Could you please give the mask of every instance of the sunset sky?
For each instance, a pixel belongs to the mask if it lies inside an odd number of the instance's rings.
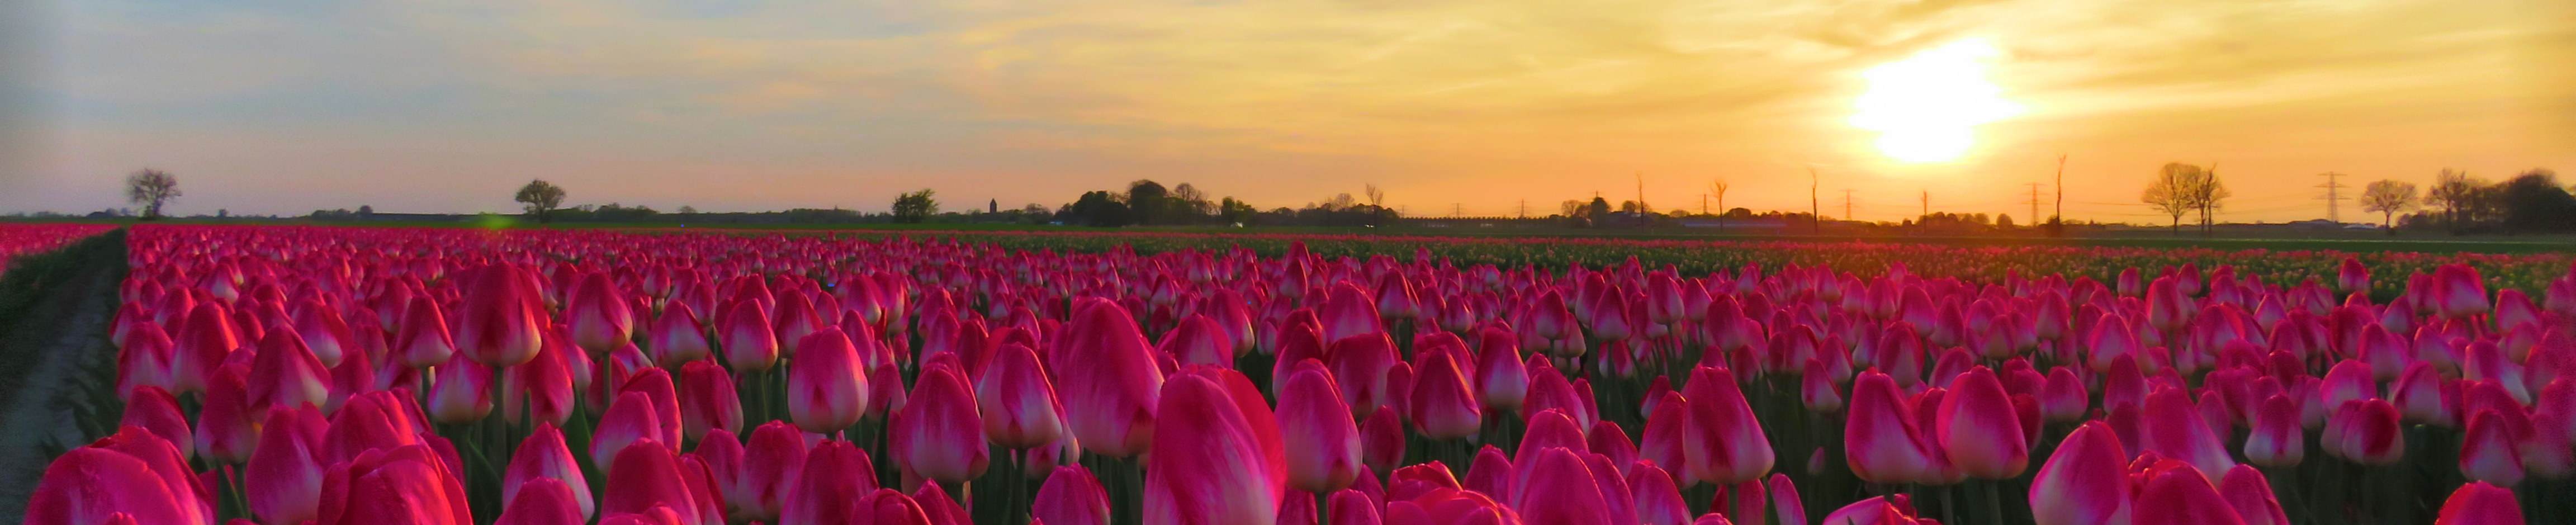
[[[511,191],[533,177],[559,183],[577,204],[624,203],[722,212],[832,206],[882,211],[898,192],[932,187],[949,208],[1066,204],[1081,192],[1149,178],[1272,207],[1302,205],[1375,183],[1412,215],[1552,213],[1565,198],[1634,198],[1641,173],[1652,205],[1697,209],[1711,179],[1729,181],[1728,207],[1805,210],[1812,167],[1830,217],[1852,189],[1859,219],[1894,220],[1919,214],[1924,190],[1934,211],[2005,213],[2026,221],[2030,182],[2047,182],[2063,152],[2069,218],[2163,223],[2136,201],[2145,180],[2165,161],[2213,163],[2235,192],[2222,219],[2282,221],[2324,217],[2320,172],[2342,172],[2353,187],[2385,177],[2422,183],[2447,166],[2497,181],[2530,167],[2554,168],[2576,183],[2576,2],[2399,0],[1204,0],[730,1],[708,0],[32,0],[0,11],[0,213],[123,207],[120,179],[143,166],[177,173],[186,192],[172,213],[296,214],[365,204],[387,212],[512,211]],[[1899,110],[1978,113],[1967,148],[1953,161],[1901,161],[1855,120],[1874,68],[1944,49],[1971,51],[1932,69],[1992,95],[1956,105],[1915,90],[1927,77],[1879,80]]]

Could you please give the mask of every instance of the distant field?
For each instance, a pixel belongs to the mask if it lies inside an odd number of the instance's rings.
[[[1721,234],[1706,229],[1468,228],[1404,226],[1382,228],[1170,226],[1103,228],[1070,226],[969,223],[903,224],[775,224],[654,222],[650,223],[562,223],[545,226],[558,229],[677,228],[737,229],[742,230],[1048,232],[1154,232],[1218,234],[1388,235],[1458,237],[1606,238],[1648,240],[1872,242],[1909,243],[1963,246],[2057,246],[2297,250],[2330,250],[2352,252],[2497,253],[2543,253],[2576,252],[2576,235],[2458,236],[2410,233],[2391,238],[2372,231],[2317,232],[2301,236],[2235,236],[2223,231],[2218,237],[2172,236],[2160,231],[2126,230],[2059,238],[2023,236],[1968,236]],[[475,227],[469,222],[335,222],[247,220],[231,221],[180,220],[165,224],[217,224],[400,227]],[[56,222],[132,224],[136,221],[60,220],[27,222]]]

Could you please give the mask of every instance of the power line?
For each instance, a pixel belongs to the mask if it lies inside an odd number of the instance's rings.
[[[1849,220],[1853,219],[1852,210],[1852,194],[1854,190],[1848,189],[1843,190],[1844,196],[1844,201],[1843,206],[1846,212],[1842,219]]]

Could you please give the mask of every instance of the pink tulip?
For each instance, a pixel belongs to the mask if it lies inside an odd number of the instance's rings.
[[[2512,525],[2525,523],[2525,519],[2515,495],[2511,490],[2482,482],[2471,482],[2454,491],[2441,508],[2435,525]]]
[[[507,497],[508,503],[493,525],[580,525],[586,522],[584,510],[576,505],[572,485],[550,478],[531,479],[519,489],[514,497]]]
[[[805,336],[799,344],[800,353],[786,380],[787,404],[790,417],[798,427],[808,432],[830,434],[854,425],[861,420],[869,406],[869,379],[860,366],[860,357],[849,339],[836,328],[827,327]]]
[[[1143,517],[1145,524],[1259,524],[1275,522],[1286,478],[1284,452],[1276,420],[1248,381],[1230,370],[1209,368],[1172,377],[1155,413],[1159,430],[1147,457]]]
[[[434,421],[446,424],[461,424],[480,420],[492,411],[493,374],[489,368],[466,358],[464,353],[453,354],[448,362],[435,368],[436,379],[429,390],[428,411]]]
[[[2516,438],[2499,410],[2521,410],[2517,407],[2503,407],[2480,409],[2470,417],[2459,455],[2459,465],[2462,472],[2468,479],[2509,488],[2519,483],[2525,475],[2523,462],[2517,450]]]
[[[2029,495],[2035,520],[2039,525],[2071,525],[2128,522],[2132,515],[2131,492],[2125,467],[2129,457],[2109,425],[2098,421],[2086,423],[2070,434],[2043,465],[2033,481]]]
[[[1455,350],[1443,348],[1422,353],[1422,366],[1416,370],[1408,400],[1404,405],[1416,427],[1428,438],[1436,440],[1463,439],[1479,431],[1482,423],[1482,404],[1459,362],[1464,358],[1452,355]]]
[[[2163,457],[2188,462],[2200,472],[2221,477],[2235,465],[2217,434],[2210,429],[2206,420],[2200,417],[2184,391],[2168,387],[2147,395],[2145,406],[2141,449],[2158,453]],[[2220,481],[2214,477],[2209,482]]]
[[[270,331],[261,341],[258,355],[253,358],[248,379],[247,401],[251,407],[293,408],[302,405],[321,407],[327,403],[330,393],[327,370],[317,357],[308,350],[301,338],[287,330]]]
[[[1068,426],[1086,450],[1111,457],[1132,457],[1145,452],[1157,432],[1156,409],[1164,378],[1151,357],[1151,350],[1128,311],[1112,303],[1095,302],[1076,305],[1075,317],[1066,326],[1051,363],[1060,365],[1053,370]]]
[[[332,467],[323,481],[318,525],[468,525],[475,523],[467,507],[467,497],[457,472],[429,446],[411,445],[397,448],[368,451],[349,461]]]
[[[606,352],[630,341],[636,316],[629,308],[628,297],[605,273],[590,273],[581,277],[565,301],[564,317],[575,345],[594,353]]]
[[[1384,333],[1367,333],[1361,335],[1333,341],[1326,351],[1326,361],[1346,402],[1350,404],[1355,418],[1366,417],[1380,407],[1395,405],[1400,394],[1391,391],[1389,377],[1391,369],[1403,364],[1393,343]]]
[[[657,507],[666,507],[679,517],[681,525],[700,525],[702,513],[698,506],[702,501],[684,475],[679,461],[669,448],[654,440],[637,441],[619,451],[607,472],[610,480],[599,502],[598,510],[604,516],[648,512]]]
[[[575,405],[575,379],[572,368],[574,361],[588,363],[588,358],[569,346],[548,344],[527,362],[511,367],[501,373],[503,396],[499,403],[504,418],[514,423],[525,424],[531,414],[539,421],[560,425],[568,422]]]
[[[680,367],[680,382],[678,392],[679,409],[684,437],[691,441],[700,440],[712,430],[722,430],[730,433],[740,431],[743,424],[742,408],[731,376],[717,364],[705,361],[692,361]]]
[[[1646,525],[1686,525],[1692,521],[1687,507],[1672,478],[1662,469],[1652,465],[1637,465],[1630,474],[1628,483],[1634,491],[1640,522]]]
[[[1109,505],[1106,494],[1097,479],[1086,469],[1077,464],[1058,468],[1048,477],[1034,497],[1031,514],[1034,521],[1054,525],[1107,525],[1109,521]]]
[[[455,345],[445,317],[437,303],[425,297],[414,298],[408,307],[393,347],[400,365],[416,369],[439,365],[449,361],[455,352]]]
[[[1608,506],[1598,491],[1581,489],[1594,484],[1593,473],[1575,453],[1564,448],[1550,447],[1523,458],[1526,482],[1528,486],[1559,488],[1542,496],[1534,494],[1518,502],[1514,507],[1520,509],[1523,522],[1537,524],[1613,525]]]
[[[733,370],[740,372],[756,372],[768,370],[775,364],[780,356],[780,343],[772,329],[767,311],[759,302],[746,302],[735,305],[723,315],[717,331],[724,357]]]
[[[317,498],[327,466],[322,464],[317,456],[327,424],[318,410],[311,407],[279,409],[268,414],[258,446],[243,472],[244,481],[253,511],[262,518],[276,523],[298,523],[317,517],[319,502]]]
[[[238,363],[221,366],[209,379],[194,435],[194,449],[202,457],[225,464],[242,464],[255,449],[259,435],[257,410],[248,404],[246,381],[248,366]]]
[[[923,477],[946,483],[963,483],[981,475],[989,462],[985,426],[976,410],[977,402],[962,376],[947,366],[933,366],[922,371],[904,409],[892,419],[891,453],[906,467]]]
[[[492,266],[462,275],[465,291],[454,333],[457,349],[473,362],[495,368],[513,367],[533,359],[540,350],[548,317],[532,277],[511,266]],[[595,301],[581,301],[571,314],[577,333],[588,326],[580,312]],[[622,308],[623,302],[608,300],[596,302]],[[604,275],[594,275],[604,281]]]
[[[2368,292],[2371,287],[2371,273],[2356,258],[2346,258],[2338,266],[2337,289],[2342,292],[2347,293]]]
[[[673,366],[706,359],[712,354],[704,324],[695,312],[685,303],[674,302],[666,305],[660,315],[654,318],[647,337],[653,361],[664,366]]]
[[[2478,271],[2473,267],[2463,264],[2449,264],[2438,267],[2433,275],[2431,296],[2437,312],[2445,318],[2457,319],[2485,313],[2490,310],[2486,290]]]
[[[546,480],[558,482],[567,487],[566,502],[573,505],[579,519],[595,514],[595,502],[581,467],[575,461],[561,432],[549,423],[541,422],[520,444],[504,472],[502,490],[504,500],[516,501],[531,481]]]
[[[1687,447],[1685,459],[1691,477],[1712,483],[1731,484],[1758,479],[1771,470],[1775,454],[1732,375],[1725,368],[1697,367],[1682,396],[1691,400],[1688,433],[1698,438],[1694,441],[1705,445]]]
[[[2244,446],[2244,453],[2251,463],[2268,467],[2289,467],[2298,465],[2304,458],[2304,431],[2296,403],[2284,395],[2275,394],[2261,402],[2252,430]]]
[[[1528,393],[1529,379],[1513,335],[1507,331],[1490,327],[1479,331],[1475,383],[1479,388],[1479,398],[1487,408],[1502,412],[1507,412],[1519,409]]]
[[[1862,480],[1877,483],[1907,483],[1931,480],[1935,469],[1933,451],[1925,449],[1919,438],[1921,434],[1912,406],[1899,396],[1895,383],[1888,375],[1871,370],[1856,377],[1848,410],[1848,422],[1845,429],[1847,459],[1854,474]]]
[[[778,421],[770,421],[753,430],[748,443],[743,449],[740,467],[723,490],[736,517],[756,521],[778,520],[785,499],[789,496],[808,461],[808,451],[806,441],[794,426]],[[706,446],[701,445],[701,454]]]
[[[2376,398],[2350,402],[2336,409],[2330,418],[2321,439],[2321,446],[2340,457],[2367,465],[2389,465],[2401,459],[2404,452],[2404,438],[2396,409],[2385,401]]]
[[[186,472],[184,464],[169,443],[136,427],[124,427],[115,438],[137,446],[87,446],[71,450],[48,465],[28,504],[25,523],[36,525],[80,525],[110,523],[120,514],[131,523],[212,524],[212,509],[204,505],[204,487]]]
[[[1166,333],[1159,347],[1160,351],[1172,356],[1182,365],[1201,364],[1233,368],[1235,350],[1231,335],[1213,319],[1204,315],[1192,315],[1180,321],[1177,327]]]
[[[1358,427],[1361,453],[1361,463],[1372,471],[1390,471],[1401,462],[1407,448],[1404,426],[1394,408],[1381,406]]]
[[[2004,479],[2018,476],[2027,466],[2029,451],[2019,421],[2001,384],[1990,370],[1980,365],[1952,379],[1949,394],[1941,399],[1937,427],[1938,441],[1953,463],[1969,475],[1985,479]]]
[[[1061,438],[1064,421],[1053,383],[1048,378],[1046,368],[1029,345],[1013,342],[1001,344],[976,382],[974,393],[985,432],[993,443],[1012,450],[1026,450],[1045,446]]]
[[[660,414],[648,393],[641,391],[627,391],[619,395],[602,417],[594,431],[589,452],[595,464],[610,464],[627,447],[639,441],[650,440],[658,441],[661,436]]]
[[[862,523],[875,513],[874,506],[860,499],[877,491],[875,471],[865,453],[846,441],[824,441],[811,450],[792,485],[792,489],[782,498],[778,525],[824,525],[850,523]]]
[[[1290,376],[1278,394],[1277,417],[1282,428],[1289,487],[1311,493],[1328,493],[1348,487],[1361,463],[1361,445],[1358,431],[1330,376],[1320,365],[1309,360],[1310,365],[1300,367]]]
[[[2257,469],[2249,465],[2238,465],[2227,474],[2219,489],[2221,495],[2247,525],[2291,525],[2281,506],[2275,497],[2265,476]]]
[[[2168,460],[2169,466],[2146,473],[2138,495],[2135,525],[2243,525],[2244,521],[2210,483],[2209,478],[2186,463]]]
[[[126,406],[119,425],[140,427],[172,443],[182,458],[194,456],[194,435],[189,422],[182,413],[174,397],[158,386],[140,386],[126,396]]]

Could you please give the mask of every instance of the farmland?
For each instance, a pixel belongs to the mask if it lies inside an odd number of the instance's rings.
[[[1418,235],[1390,232],[1031,229],[757,230],[690,228],[522,230],[153,224],[124,228],[2,225],[53,230],[27,250],[72,247],[31,260],[57,291],[6,296],[49,306],[1,323],[97,344],[13,343],[11,372],[58,371],[17,396],[44,396],[49,435],[12,434],[48,456],[21,495],[29,523],[377,522],[396,513],[416,523],[1738,523],[2569,523],[2576,417],[2576,261],[2545,242],[2448,243],[2419,240],[2208,241],[2196,247],[2161,239],[1830,241],[1655,235]]]

